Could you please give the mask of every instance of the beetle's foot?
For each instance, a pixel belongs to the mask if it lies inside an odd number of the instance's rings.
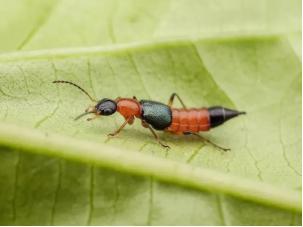
[[[170,146],[163,143],[159,141],[159,144],[163,147],[167,149],[170,149]]]
[[[214,143],[208,139],[205,138],[200,135],[201,134],[195,133],[191,133],[191,134],[196,136],[200,138],[205,142],[210,144],[214,147],[225,152],[232,150],[229,148],[225,148],[218,145]]]
[[[215,148],[222,151],[226,152],[232,150],[229,148],[225,148],[218,145],[214,143],[209,140],[205,139],[204,142],[208,143],[214,147]]]
[[[117,134],[115,133],[110,133],[106,136],[108,136],[108,138],[113,138],[117,136]]]
[[[231,149],[229,148],[225,148],[218,146],[217,147],[217,148],[223,150],[224,152],[231,151]]]
[[[96,120],[94,119],[98,118],[98,115],[96,115],[90,118],[85,119],[88,121]]]

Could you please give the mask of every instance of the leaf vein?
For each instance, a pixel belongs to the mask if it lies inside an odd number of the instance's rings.
[[[114,2],[114,6],[112,7],[113,9],[110,14],[107,25],[108,32],[111,40],[113,44],[114,43],[117,43],[117,41],[115,33],[113,21],[114,19],[114,13],[116,8],[117,10],[118,6],[118,5],[116,1],[112,1]]]
[[[16,154],[16,160],[15,169],[14,186],[13,193],[12,210],[12,222],[15,223],[17,218],[17,211],[16,204],[18,184],[19,173],[21,157],[19,150]]]
[[[282,119],[284,118],[280,117],[279,126],[279,139],[282,149],[282,155],[284,159],[285,160],[287,165],[293,172],[299,176],[302,176],[302,174],[294,168],[288,158],[287,158],[285,146],[286,146],[283,140],[282,133]]]
[[[16,49],[19,50],[23,49],[26,44],[28,44],[41,28],[44,26],[51,16],[58,3],[59,2],[55,2],[51,7],[49,7],[48,11],[44,13],[44,14],[43,18],[39,21],[38,22],[28,34],[22,42],[18,45]]]
[[[18,67],[20,71],[23,76],[25,87],[27,91],[28,94],[31,94],[28,84],[28,83],[25,73],[23,69],[20,65],[16,66]]]
[[[263,181],[263,179],[262,175],[261,170],[258,165],[258,161],[255,157],[251,151],[248,146],[248,137],[247,128],[245,122],[245,120],[243,120],[243,124],[245,131],[245,142],[244,147],[248,153],[249,155],[252,159],[255,167],[257,171],[257,176],[260,181]]]
[[[91,225],[93,216],[94,205],[93,200],[94,202],[94,168],[92,165],[90,168],[90,182],[89,199],[89,208],[87,224],[85,225]]]
[[[218,194],[217,193],[216,198],[217,205],[219,217],[221,221],[220,225],[222,225],[226,226],[227,224],[225,218],[224,211],[222,203],[222,195]]]
[[[51,225],[56,225],[54,224],[55,212],[56,206],[58,199],[58,195],[61,187],[62,171],[62,160],[59,160],[58,165],[58,172],[57,183],[58,181],[55,191],[53,205],[51,211]]]
[[[129,54],[129,57],[130,61],[134,68],[136,72],[136,74],[140,81],[142,85],[143,89],[147,94],[149,97],[150,99],[151,97],[147,89],[144,81],[141,74],[140,73],[135,61],[132,55],[133,54]]]
[[[203,147],[206,145],[203,143],[199,146],[198,147],[198,148],[194,150],[190,156],[186,161],[186,163],[188,163],[192,162],[197,155],[198,155],[200,150],[204,148]]]
[[[40,121],[37,121],[34,127],[34,128],[38,128],[44,123],[56,114],[56,113],[59,108],[59,103],[57,103],[53,111],[48,115],[47,115],[39,120]]]
[[[89,58],[87,61],[87,66],[88,70],[87,68],[88,74],[89,84],[90,84],[92,91],[93,94],[95,99],[96,99],[96,95],[93,85],[91,74],[91,64]]]
[[[154,183],[152,176],[150,179],[149,190],[149,197],[148,212],[147,221],[147,225],[151,226],[152,224],[153,205],[154,191],[153,187]]]
[[[0,88],[0,92],[2,95],[7,97],[10,98],[24,100],[28,100],[26,98],[19,96],[14,96],[9,94],[5,92]]]

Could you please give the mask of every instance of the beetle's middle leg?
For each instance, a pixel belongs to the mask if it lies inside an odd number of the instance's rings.
[[[171,107],[172,107],[173,102],[175,97],[177,97],[177,98],[185,110],[186,109],[188,108],[186,106],[180,97],[177,93],[173,93],[170,97],[168,102],[168,106]]]
[[[150,125],[146,122],[142,120],[142,126],[149,129],[157,141],[162,147],[166,148],[170,148],[171,147],[167,145],[163,143],[162,143],[158,135],[157,134]]]

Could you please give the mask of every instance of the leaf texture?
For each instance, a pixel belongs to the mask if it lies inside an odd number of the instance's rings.
[[[0,56],[0,224],[5,225],[212,225],[301,225],[301,110],[301,88],[300,21],[300,1],[190,1],[137,1],[133,0],[113,1],[77,1],[76,5],[71,1],[40,1],[28,0],[21,3],[3,1],[4,9],[0,16],[7,20],[0,20],[0,50],[4,52]],[[234,119],[204,135],[216,143],[232,148],[231,152],[223,153],[191,137],[178,137],[167,134],[160,135],[172,148],[167,151],[162,149],[138,120],[132,127],[128,127],[116,138],[109,140],[106,135],[116,129],[124,121],[120,116],[104,117],[91,122],[72,120],[90,104],[88,99],[77,90],[68,86],[57,86],[51,83],[55,79],[70,80],[80,85],[96,98],[131,97],[135,95],[140,99],[152,99],[166,103],[171,93],[177,92],[188,106],[197,107],[219,105],[247,111],[247,115]],[[36,50],[25,52],[19,50]]]

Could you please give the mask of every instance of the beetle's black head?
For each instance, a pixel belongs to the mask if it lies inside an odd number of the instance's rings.
[[[96,102],[92,105],[91,105],[86,109],[84,113],[76,117],[75,120],[77,120],[82,117],[89,114],[95,114],[95,116],[107,116],[111,115],[115,113],[117,109],[117,105],[115,101],[110,99],[105,98],[101,100],[97,102]],[[89,121],[94,119],[97,117],[92,117],[94,118],[88,118],[87,120]]]
[[[116,112],[117,108],[117,106],[116,102],[110,99],[105,98],[97,102],[96,99],[92,98],[88,92],[78,85],[72,82],[63,80],[56,80],[52,82],[54,83],[58,83],[62,84],[62,83],[71,85],[77,88],[87,95],[87,96],[94,104],[89,106],[85,111],[84,113],[75,118],[75,120],[77,120],[82,117],[89,114],[96,114],[94,115],[99,116],[101,115],[106,116],[111,115]],[[91,120],[95,118],[89,118],[86,120]]]
[[[97,114],[106,116],[111,115],[115,113],[117,109],[117,105],[116,102],[110,99],[105,98],[101,100],[95,105],[96,113]]]

